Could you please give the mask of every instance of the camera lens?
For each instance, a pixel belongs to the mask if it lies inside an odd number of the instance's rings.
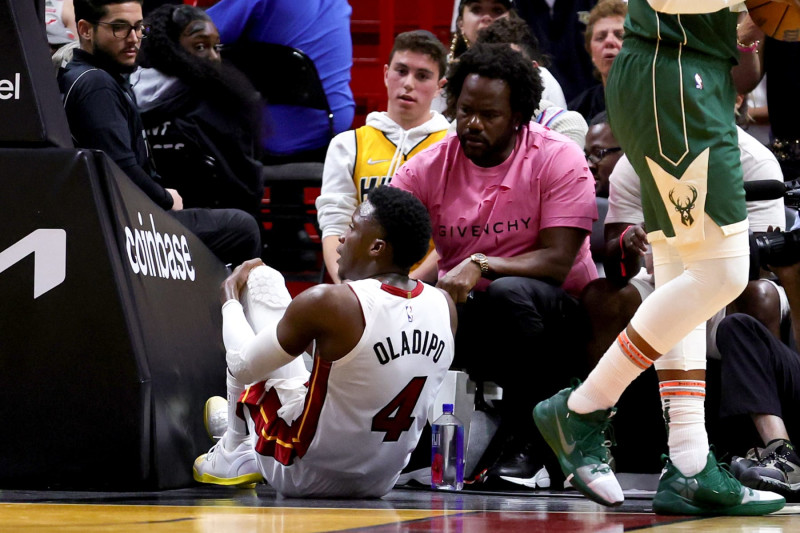
[[[791,265],[800,261],[800,230],[794,230],[790,232],[775,232],[757,236],[755,240],[756,251],[760,265],[765,268],[769,265],[776,266],[786,266]]]

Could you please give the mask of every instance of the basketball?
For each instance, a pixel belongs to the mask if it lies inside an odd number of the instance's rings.
[[[793,4],[780,1],[760,0],[747,0],[746,5],[753,22],[768,36],[780,40],[790,42],[800,41],[800,10]]]

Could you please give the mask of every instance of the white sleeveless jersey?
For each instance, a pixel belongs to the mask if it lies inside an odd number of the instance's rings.
[[[379,497],[390,491],[416,445],[440,386],[453,360],[454,344],[447,301],[441,291],[421,283],[411,292],[384,285],[374,278],[348,283],[360,302],[366,324],[363,335],[354,350],[332,364],[315,358],[303,412],[291,425],[291,431],[272,431],[256,427],[257,438],[256,447],[265,477],[278,492],[287,496],[354,497]],[[266,401],[260,405],[261,413],[273,411]]]

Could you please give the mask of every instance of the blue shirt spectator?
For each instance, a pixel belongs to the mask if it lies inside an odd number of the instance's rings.
[[[346,0],[308,0],[301,2],[290,0],[223,0],[207,10],[218,29],[222,44],[231,44],[240,40],[278,44],[297,48],[309,56],[316,66],[334,116],[335,134],[349,129],[353,120],[355,103],[349,86],[352,62],[352,46],[350,30],[350,17],[352,9]],[[329,141],[327,116],[324,111],[280,105],[268,105],[264,125],[271,126],[272,134],[264,137],[262,144],[269,155],[287,155],[326,147]],[[276,83],[281,83],[280,73],[276,73]]]

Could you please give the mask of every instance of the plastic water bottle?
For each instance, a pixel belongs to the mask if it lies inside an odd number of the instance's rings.
[[[431,484],[432,488],[442,490],[462,490],[463,483],[465,459],[464,454],[464,427],[462,423],[453,413],[453,404],[443,404],[443,414],[432,423],[432,453]]]

